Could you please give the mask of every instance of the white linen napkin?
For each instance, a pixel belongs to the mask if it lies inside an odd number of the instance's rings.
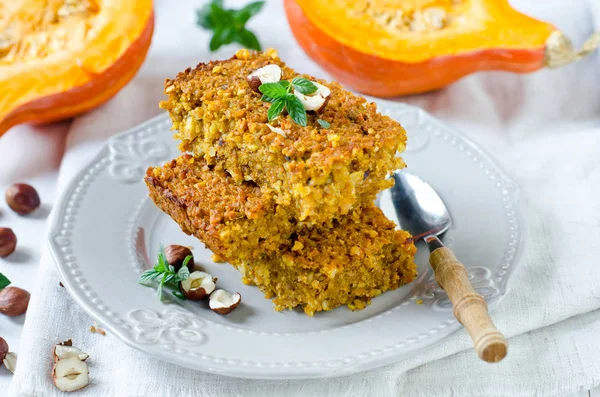
[[[600,225],[600,164],[600,74],[598,56],[557,71],[524,76],[498,72],[475,75],[436,93],[411,98],[407,101],[422,106],[464,132],[494,155],[522,185],[523,209],[528,226],[526,249],[507,295],[493,315],[496,325],[510,337],[510,354],[501,364],[491,365],[480,362],[472,350],[469,336],[462,330],[419,355],[384,368],[343,378],[303,381],[264,381],[236,379],[196,372],[165,363],[130,348],[109,334],[105,337],[87,331],[95,321],[85,314],[59,285],[58,276],[48,252],[44,252],[23,333],[18,366],[8,395],[22,397],[63,395],[52,386],[50,348],[55,342],[69,338],[90,355],[91,385],[77,394],[83,396],[355,396],[462,396],[473,395],[500,396],[561,395],[600,384],[600,292],[599,243]],[[59,189],[98,151],[104,138],[157,114],[156,103],[161,99],[162,79],[200,61],[231,56],[231,47],[209,55],[206,51],[207,35],[194,26],[194,1],[157,3],[157,29],[150,55],[137,77],[108,104],[73,121],[59,179]],[[280,1],[271,1],[252,23],[266,47],[275,47],[290,65],[311,74],[326,76],[296,45],[285,22]],[[580,43],[593,30],[587,1],[518,1],[520,9],[555,24]]]

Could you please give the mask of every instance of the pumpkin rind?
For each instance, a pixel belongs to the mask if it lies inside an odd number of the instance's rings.
[[[77,115],[100,105],[112,97],[134,76],[146,57],[154,29],[154,16],[151,1],[119,0],[105,0],[106,13],[96,15],[95,35],[76,49],[62,49],[39,60],[31,59],[9,63],[0,61],[0,86],[4,87],[0,95],[0,136],[14,125],[26,122],[38,123],[56,121]]]
[[[441,88],[464,76],[474,72],[488,70],[503,70],[521,73],[535,71],[544,66],[545,41],[554,30],[552,26],[525,16],[511,9],[500,8],[501,14],[495,24],[503,23],[510,24],[509,16],[516,18],[517,22],[522,24],[529,21],[530,25],[526,30],[537,29],[537,33],[528,39],[524,38],[519,45],[504,45],[502,41],[495,41],[491,43],[482,42],[479,46],[471,40],[467,49],[437,47],[444,32],[437,34],[424,34],[425,38],[409,34],[398,42],[399,47],[393,53],[382,55],[381,51],[371,51],[345,39],[346,43],[317,26],[305,13],[301,4],[310,4],[311,12],[316,13],[313,7],[319,7],[310,0],[285,0],[285,9],[293,34],[308,55],[341,82],[361,92],[371,95],[383,97],[420,93]],[[411,54],[415,47],[414,41],[421,41],[416,48],[422,48],[422,40],[432,40],[429,44],[431,51],[427,54]],[[500,7],[504,1],[493,0],[496,7]],[[360,37],[369,37],[369,33],[362,31]],[[488,0],[473,0],[479,3],[487,3]],[[402,57],[402,52],[409,52],[407,56]]]

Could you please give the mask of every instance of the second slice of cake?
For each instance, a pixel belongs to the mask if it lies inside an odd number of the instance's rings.
[[[194,235],[206,244],[214,253],[230,262],[242,272],[244,282],[258,286],[268,298],[273,298],[277,310],[301,306],[307,315],[345,305],[352,309],[363,309],[372,297],[410,282],[416,277],[416,267],[413,260],[416,249],[408,232],[396,230],[396,225],[385,217],[380,209],[371,205],[351,210],[344,216],[317,226],[296,221],[283,211],[271,195],[263,194],[260,188],[251,183],[237,184],[229,174],[189,155],[184,155],[162,166],[148,169],[146,179],[152,201],[178,223],[185,233]]]

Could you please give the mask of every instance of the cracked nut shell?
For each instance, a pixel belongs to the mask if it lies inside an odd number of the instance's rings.
[[[16,370],[17,360],[17,354],[13,352],[8,352],[2,362],[7,369],[12,373],[14,374],[15,370]]]
[[[15,251],[17,243],[17,238],[12,229],[8,228],[0,227],[0,257],[7,257]]]
[[[206,299],[216,288],[215,284],[216,280],[210,274],[199,271],[193,271],[187,279],[180,282],[180,291],[188,300],[199,300]]]
[[[331,90],[327,87],[319,83],[313,82],[317,89],[314,93],[309,95],[305,95],[297,91],[294,92],[294,94],[300,101],[304,107],[307,112],[312,112],[319,113],[324,110],[328,103],[330,99],[331,94]]]
[[[210,309],[218,314],[225,315],[231,313],[235,309],[236,309],[241,302],[241,294],[236,292],[237,293],[231,293],[222,289],[218,289],[210,295],[209,304]]]
[[[282,69],[278,65],[274,64],[270,64],[256,70],[247,76],[247,81],[250,87],[253,91],[260,92],[259,88],[262,84],[267,83],[275,83],[281,80],[282,74]]]
[[[19,183],[10,186],[6,191],[5,197],[8,205],[13,211],[20,215],[26,215],[37,209],[41,203],[40,198],[36,190],[31,185]]]
[[[11,287],[9,286],[0,291],[0,313],[1,313],[7,316],[18,316],[24,314],[27,310],[30,298],[30,294],[26,290],[16,287]]]
[[[4,339],[0,337],[0,363],[4,360],[9,351],[9,347],[7,343]]]

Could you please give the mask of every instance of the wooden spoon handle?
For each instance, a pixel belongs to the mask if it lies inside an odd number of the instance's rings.
[[[431,252],[430,263],[435,273],[437,284],[446,291],[453,306],[454,315],[470,334],[473,340],[475,349],[479,357],[486,362],[499,362],[507,355],[507,340],[496,328],[489,315],[487,303],[473,288],[468,278],[467,270],[450,249],[444,246],[436,236],[429,236],[424,239],[428,244]]]

